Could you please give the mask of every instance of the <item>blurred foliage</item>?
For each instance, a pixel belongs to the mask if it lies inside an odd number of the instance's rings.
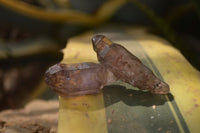
[[[192,43],[190,35],[198,40],[199,34],[198,28],[200,28],[198,24],[200,19],[194,15],[199,14],[200,8],[200,2],[197,0],[192,1],[188,0],[178,1],[164,0],[161,2],[157,0],[112,0],[93,0],[95,1],[87,0],[50,0],[46,1],[40,0],[14,0],[15,3],[10,2],[3,0],[1,0],[2,5],[7,5],[8,9],[11,8],[19,15],[26,16],[26,18],[19,16],[14,16],[15,23],[19,26],[38,33],[48,35],[52,38],[54,38],[58,41],[66,42],[67,39],[72,36],[80,33],[91,28],[105,24],[109,21],[114,22],[118,22],[126,24],[138,25],[142,25],[148,27],[153,32],[165,38],[170,41],[172,45],[181,50],[184,55],[188,58],[191,63],[198,68],[200,68],[200,61],[193,59],[198,55],[191,51],[188,45],[193,45],[190,47],[196,47],[197,44],[190,44]],[[21,21],[17,22],[15,18],[19,18]],[[7,16],[8,21],[13,18]],[[32,27],[28,26],[31,24],[30,21],[32,22]],[[18,6],[13,4],[18,3]],[[21,25],[22,22],[25,25]],[[193,33],[190,32],[193,30]],[[22,12],[25,10],[26,12]],[[8,14],[9,12],[5,12]],[[196,21],[198,22],[191,22]]]
[[[184,15],[184,14],[194,8],[194,3],[188,2],[190,3],[184,4],[182,5],[173,10],[169,16],[168,14],[168,21],[161,17],[160,17],[153,11],[147,6],[139,1],[140,0],[131,0],[132,3],[136,5],[139,9],[143,11],[155,25],[160,32],[160,35],[163,35],[167,40],[171,42],[171,44],[177,48],[182,51],[182,52],[191,63],[199,69],[200,69],[200,62],[196,62],[195,57],[196,59],[196,56],[193,51],[189,50],[187,46],[189,44],[184,44],[185,42],[185,40],[181,40],[180,36],[176,35],[179,34],[171,27],[170,22],[175,21],[175,19],[179,19],[177,18]]]
[[[200,18],[200,1],[198,0],[193,0],[193,1],[195,4],[196,9],[199,15]]]

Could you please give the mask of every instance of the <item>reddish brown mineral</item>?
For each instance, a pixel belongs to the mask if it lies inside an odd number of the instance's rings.
[[[69,97],[83,95],[90,94],[99,93],[102,88],[106,85],[113,83],[116,79],[112,72],[109,70],[104,66],[99,64],[87,62],[87,63],[67,64],[57,64],[51,67],[46,71],[45,76],[45,80],[48,86],[52,89],[59,95],[63,97]]]
[[[143,90],[148,90],[155,94],[167,94],[169,91],[169,85],[157,78],[150,69],[145,66],[139,59],[127,50],[122,46],[114,43],[104,36],[102,35],[97,35],[92,38],[93,47],[97,55],[100,64],[92,63],[91,62],[72,64],[57,64],[51,67],[46,71],[45,76],[45,80],[48,86],[52,89],[59,95],[63,97],[69,97],[90,94],[99,93],[102,88],[106,85],[111,84],[117,80],[120,80],[130,84]]]
[[[153,93],[156,94],[166,94],[169,92],[169,88],[168,84],[167,84],[156,77],[150,69],[148,68],[135,56],[122,46],[118,44],[114,43],[104,36],[102,35],[97,35],[92,38],[93,47],[97,55],[99,62],[111,71],[115,76],[118,80],[121,80],[143,90],[148,90]]]

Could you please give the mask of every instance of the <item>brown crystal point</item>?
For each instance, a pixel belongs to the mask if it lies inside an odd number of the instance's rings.
[[[53,90],[59,95],[63,97],[69,97],[83,95],[90,94],[99,93],[100,91],[105,85],[113,83],[116,79],[112,73],[112,72],[107,69],[102,65],[94,63],[88,62],[84,63],[70,64],[56,64],[51,67],[46,71],[45,76],[45,81],[49,87]]]
[[[92,38],[92,40],[93,46],[95,51],[97,54],[98,59],[101,64],[106,66],[110,71],[112,71],[116,78],[132,85],[140,89],[144,90],[148,90],[153,93],[156,94],[167,94],[169,91],[169,85],[166,83],[157,78],[150,69],[145,66],[140,60],[125,48],[122,46],[118,44],[114,43],[104,36],[102,35],[97,35]]]

